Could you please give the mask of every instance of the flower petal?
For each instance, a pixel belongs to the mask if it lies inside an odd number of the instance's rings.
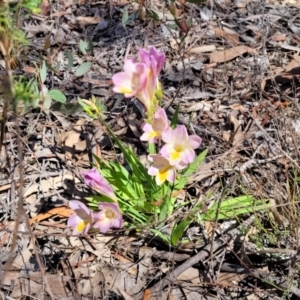
[[[152,176],[156,176],[159,170],[156,168],[152,166],[151,165],[148,169],[148,174]]]
[[[173,130],[170,128],[171,129],[164,130],[162,134],[162,139],[165,143],[169,144],[173,144],[174,142],[173,134]]]
[[[119,72],[112,76],[112,80],[115,86],[113,89],[114,92],[124,94],[125,97],[131,97],[135,95],[137,91],[135,91],[133,90],[132,81],[132,77],[127,74],[128,73],[123,72]]]
[[[167,179],[170,183],[174,183],[176,179],[176,170],[173,168],[172,168],[168,170],[167,175]]]
[[[139,61],[132,57],[127,57],[127,60],[126,58],[124,62],[124,66],[123,68],[125,73],[129,74],[129,75],[136,72],[136,65],[138,62]]]
[[[173,137],[176,142],[181,145],[183,145],[187,144],[188,140],[188,133],[186,127],[187,126],[182,125],[178,125],[173,131]]]
[[[181,160],[185,163],[188,164],[194,161],[195,157],[195,152],[194,150],[190,148],[186,148],[183,152],[182,150],[181,156]]]
[[[167,174],[166,172],[162,173],[159,172],[156,176],[155,179],[157,185],[159,186],[163,184],[166,180],[167,178]]]
[[[170,156],[174,148],[172,144],[166,144],[161,148],[160,153],[161,155],[167,158],[168,157]]]
[[[200,145],[202,141],[202,140],[199,136],[195,135],[191,135],[190,137],[189,135],[188,142],[188,146],[193,149],[197,149]]]
[[[72,214],[68,219],[67,223],[67,227],[73,227],[77,226],[78,222],[81,220],[76,214]]]
[[[144,123],[141,128],[143,131],[149,133],[153,131],[152,125],[148,123]]]
[[[83,231],[83,234],[87,234],[91,226],[91,223],[90,223],[86,224],[86,225]]]
[[[72,210],[82,219],[90,219],[91,217],[91,211],[86,205],[79,201],[75,200],[71,200],[70,202],[69,200],[69,205]]]
[[[93,225],[94,228],[98,228],[102,233],[106,233],[111,227],[111,220],[107,218],[106,218],[102,220],[97,222]]]
[[[153,131],[157,132],[161,135],[162,133],[168,125],[168,123],[167,123],[161,118],[154,118],[152,128],[153,126]]]
[[[182,152],[177,152],[173,147],[172,151],[169,156],[169,160],[171,165],[173,166],[179,163],[182,159]]]

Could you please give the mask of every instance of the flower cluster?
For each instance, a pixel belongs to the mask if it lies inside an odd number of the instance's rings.
[[[125,60],[124,67],[124,71],[116,74],[112,77],[115,92],[122,93],[127,97],[137,97],[144,105],[148,114],[148,118],[142,127],[143,133],[140,139],[152,143],[162,140],[165,144],[157,155],[149,155],[148,158],[153,163],[147,172],[151,175],[155,176],[156,182],[159,185],[163,184],[166,180],[172,183],[175,182],[177,170],[182,170],[195,159],[195,154],[194,150],[200,146],[201,142],[201,138],[195,135],[189,136],[185,125],[178,125],[175,129],[171,129],[165,110],[157,106],[156,96],[161,89],[158,77],[165,60],[165,55],[159,52],[156,48],[152,47],[149,51],[142,49],[139,50],[139,58],[137,59],[130,57]]]
[[[153,47],[148,51],[140,48],[138,60],[129,56],[125,61],[124,66],[124,71],[116,74],[112,77],[115,92],[123,93],[125,97],[136,97],[145,107],[147,114],[147,118],[145,122],[142,126],[143,133],[140,139],[150,143],[158,143],[163,145],[157,154],[148,155],[148,160],[152,163],[148,170],[148,174],[155,177],[156,185],[160,185],[167,181],[173,183],[175,182],[178,170],[182,170],[195,160],[195,149],[199,147],[201,143],[201,137],[194,135],[188,135],[187,128],[183,125],[179,125],[174,129],[171,127],[165,110],[158,106],[158,95],[161,94],[161,88],[159,80],[159,75],[162,69],[165,59],[165,55]],[[111,227],[121,228],[123,223],[122,216],[114,190],[95,168],[83,174],[86,185],[103,195],[111,200],[111,202],[99,202],[98,207],[99,211],[95,212],[89,209],[86,205],[79,201],[73,200],[69,202],[70,207],[74,210],[74,214],[68,219],[68,226],[73,229],[73,234],[87,234],[91,228],[98,229],[105,234]]]
[[[124,65],[124,71],[116,74],[111,78],[115,86],[113,90],[118,93],[122,93],[127,98],[135,96],[145,107],[148,117],[152,116],[157,104],[156,94],[160,90],[159,75],[162,69],[165,59],[165,54],[157,51],[153,46],[149,51],[142,49],[139,50],[139,55],[138,59],[130,57],[126,58]]]
[[[199,147],[202,141],[200,137],[196,135],[188,135],[187,128],[183,125],[178,125],[175,129],[171,129],[165,112],[162,108],[158,107],[153,119],[152,124],[148,123],[145,123],[142,128],[144,132],[140,139],[143,141],[148,141],[152,143],[161,140],[166,144],[160,149],[159,154],[149,155],[148,158],[153,164],[148,170],[148,174],[154,176],[156,181],[157,185],[163,184],[166,180],[172,183],[175,182],[177,170],[182,170],[195,159],[195,149]]]
[[[82,233],[86,235],[91,228],[98,229],[105,234],[111,227],[117,228],[121,228],[123,222],[121,213],[118,205],[115,200],[117,200],[112,188],[106,180],[106,179],[102,177],[96,169],[91,169],[91,170],[83,174],[86,184],[90,187],[99,192],[103,195],[113,200],[115,202],[100,202],[98,205],[99,211],[97,212],[91,211],[86,205],[79,201],[75,200],[69,201],[69,205],[72,210],[74,210],[74,214],[69,217],[68,221],[67,226],[73,228],[73,235],[77,235]]]

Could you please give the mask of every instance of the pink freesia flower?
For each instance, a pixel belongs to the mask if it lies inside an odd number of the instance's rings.
[[[99,173],[97,169],[93,168],[87,172],[83,173],[84,179],[86,184],[93,189],[110,198],[115,201],[117,200],[114,192],[112,188],[104,177]]]
[[[94,228],[98,228],[101,232],[106,233],[111,227],[120,228],[122,227],[123,220],[122,219],[122,215],[118,206],[116,203],[110,203],[102,202],[100,203],[99,204],[99,208],[100,212],[95,214],[95,218],[96,222],[93,226]]]
[[[112,80],[115,86],[113,89],[114,92],[124,94],[125,97],[131,97],[135,96],[145,87],[147,79],[147,74],[146,65],[140,62],[133,58],[126,58],[124,65],[124,72],[120,72],[112,76]]]
[[[153,46],[149,51],[142,49],[139,50],[139,60],[131,58],[126,58],[124,65],[124,72],[120,72],[112,76],[112,80],[115,86],[113,90],[118,93],[123,93],[127,98],[135,96],[144,105],[149,117],[155,107],[153,108],[156,104],[156,92],[159,87],[159,82],[158,77],[164,63],[165,58],[165,54],[157,51]]]
[[[160,154],[168,158],[170,162],[170,164],[174,166],[180,163],[187,164],[191,163],[195,158],[195,153],[194,149],[198,148],[200,145],[202,140],[199,136],[195,135],[189,136],[186,127],[183,125],[178,125],[174,130],[170,129],[166,130],[162,133],[162,139],[166,144],[161,148]]]
[[[83,234],[87,234],[94,220],[93,216],[93,212],[86,207],[86,205],[79,201],[75,200],[71,200],[70,202],[69,200],[69,205],[72,210],[74,210],[75,214],[71,215],[68,220],[67,225],[67,226],[72,228],[73,230],[73,235],[77,235],[83,233]]]
[[[169,121],[166,114],[165,110],[159,107],[158,107],[153,119],[152,124],[146,123],[143,124],[142,129],[144,132],[140,138],[143,141],[148,141],[152,143],[156,142],[160,137],[161,139],[162,133],[163,131],[170,128]]]
[[[154,155],[149,155],[148,157],[149,161],[153,162],[152,166],[148,169],[148,174],[154,176],[155,176],[155,180],[157,185],[162,185],[166,180],[172,183],[174,183],[176,179],[176,174],[178,169],[179,171],[187,166],[184,164],[178,164],[175,166],[171,165],[169,161],[166,157],[156,154]]]

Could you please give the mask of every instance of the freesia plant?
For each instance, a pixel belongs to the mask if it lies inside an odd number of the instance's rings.
[[[98,168],[94,168],[83,174],[85,183],[99,194],[86,198],[91,210],[79,201],[70,201],[70,206],[76,214],[70,217],[68,224],[73,230],[73,234],[86,233],[92,228],[97,229],[104,233],[111,228],[121,228],[123,224],[121,213],[131,220],[130,224],[125,222],[126,227],[148,226],[154,224],[152,228],[154,232],[159,233],[158,229],[163,226],[174,209],[178,192],[184,187],[188,180],[188,176],[192,174],[205,157],[206,150],[196,157],[195,150],[201,145],[201,137],[194,135],[189,135],[187,129],[184,125],[172,126],[164,109],[158,105],[162,91],[159,76],[165,60],[165,55],[153,47],[148,51],[140,48],[138,58],[130,57],[125,59],[123,71],[116,74],[112,77],[115,92],[124,94],[126,98],[135,97],[144,105],[146,117],[141,129],[143,133],[140,138],[142,142],[147,142],[153,150],[148,156],[149,165],[145,166],[133,152],[131,148],[125,147],[119,139],[107,128],[108,132],[123,153],[129,168],[114,162],[104,163],[100,158],[96,157]]]

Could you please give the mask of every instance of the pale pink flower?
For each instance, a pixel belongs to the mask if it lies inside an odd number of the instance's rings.
[[[113,90],[118,93],[122,93],[128,98],[134,96],[144,105],[148,115],[153,111],[153,107],[156,103],[156,92],[159,87],[159,82],[158,77],[161,70],[163,66],[165,58],[165,54],[157,51],[153,46],[149,51],[142,49],[139,50],[139,60],[131,58],[126,58],[124,65],[124,72],[120,72],[112,76],[112,80],[115,86]]]
[[[170,182],[170,183],[174,183],[176,179],[177,170],[181,170],[187,166],[184,164],[179,164],[175,166],[171,165],[169,161],[166,157],[156,154],[154,155],[149,155],[148,158],[149,161],[153,162],[153,163],[148,170],[148,174],[152,176],[155,176],[155,180],[157,185],[162,185],[166,180]]]
[[[154,143],[159,139],[161,138],[162,134],[163,131],[168,129],[170,128],[169,121],[166,114],[165,110],[159,107],[158,107],[156,112],[154,115],[152,123],[153,124],[145,123],[142,125],[142,129],[144,132],[140,138],[143,141],[149,141],[150,143]]]
[[[195,153],[194,149],[198,148],[200,145],[202,140],[199,136],[195,135],[190,135],[189,137],[186,127],[183,125],[178,125],[174,130],[170,129],[166,130],[162,133],[162,139],[166,144],[161,148],[160,154],[168,158],[170,162],[170,164],[174,166],[181,163],[186,164],[190,164],[195,158]]]
[[[87,172],[83,173],[84,179],[86,184],[93,189],[115,201],[117,200],[117,199],[114,192],[112,188],[105,178],[99,173],[97,169],[93,168]]]
[[[135,59],[130,57],[125,60],[124,65],[124,72],[120,72],[113,75],[112,80],[115,86],[112,90],[117,93],[122,93],[127,98],[135,96],[145,87],[147,80],[147,74],[146,65],[140,62]]]
[[[94,228],[98,228],[101,232],[105,233],[112,227],[117,228],[121,228],[123,222],[121,213],[119,207],[116,203],[112,203],[103,202],[99,203],[99,210],[101,211],[95,214],[95,218],[96,222],[93,226]]]
[[[153,94],[154,97],[157,87],[158,89],[159,82],[158,78],[161,71],[163,67],[165,60],[165,54],[157,51],[156,47],[151,47],[149,51],[147,51],[144,49],[139,49],[139,55],[140,61],[146,64],[148,75],[147,73],[148,80],[147,85],[150,95]]]
[[[92,211],[88,209],[86,205],[79,201],[75,200],[71,200],[70,202],[69,200],[69,205],[72,210],[74,210],[75,214],[71,215],[68,220],[67,225],[67,226],[72,228],[73,230],[73,235],[77,235],[83,233],[83,234],[87,234],[94,220],[93,213]]]

